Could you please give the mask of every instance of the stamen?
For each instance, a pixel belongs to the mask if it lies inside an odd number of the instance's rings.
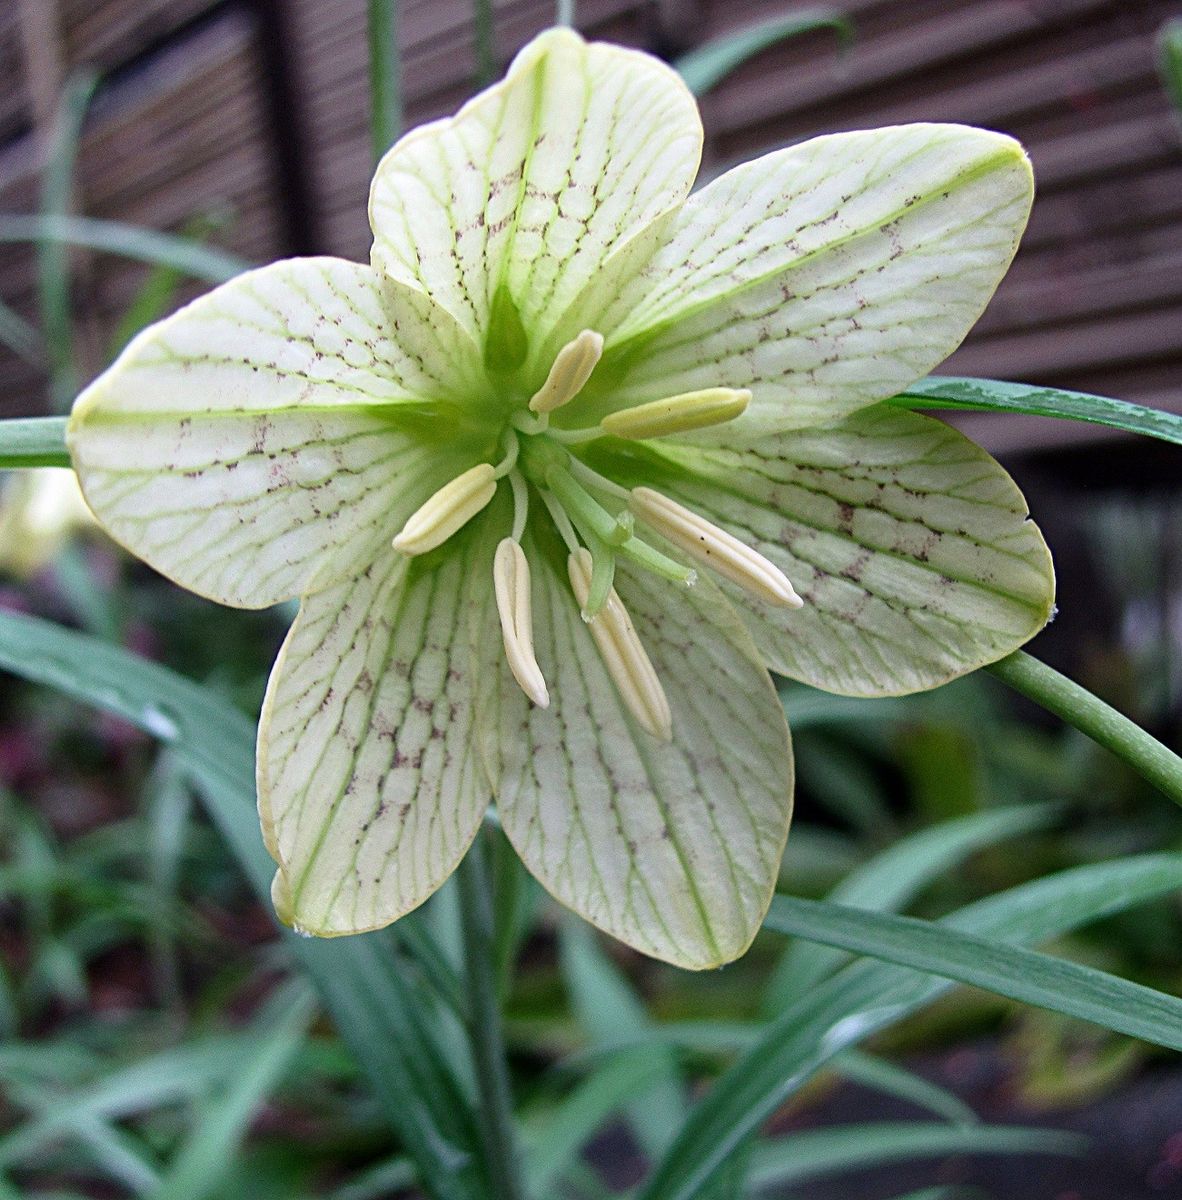
[[[603,335],[589,329],[583,331],[560,350],[556,357],[545,382],[529,402],[531,412],[542,414],[551,412],[572,400],[583,388],[601,357],[604,343]]]
[[[764,602],[783,607],[799,608],[804,604],[783,572],[765,557],[732,535],[667,497],[647,487],[637,487],[631,493],[631,507],[638,517],[684,552]]]
[[[590,624],[589,628],[605,665],[623,701],[642,728],[660,741],[670,741],[672,734],[672,718],[667,698],[650,660],[617,593],[611,588],[602,610]],[[586,608],[591,588],[593,566],[590,552],[580,548],[568,557],[568,575],[580,607]]]
[[[549,697],[544,678],[537,663],[533,647],[529,565],[522,548],[514,538],[505,538],[498,545],[494,559],[494,588],[506,656],[512,674],[526,696],[539,708],[549,707]]]
[[[482,463],[469,469],[438,490],[409,518],[393,542],[394,548],[408,555],[420,555],[438,547],[485,507],[492,499],[497,487],[493,465]]]
[[[750,390],[720,387],[685,393],[614,412],[604,417],[601,422],[602,432],[618,437],[633,440],[656,438],[687,432],[731,421],[745,412],[751,398]]]

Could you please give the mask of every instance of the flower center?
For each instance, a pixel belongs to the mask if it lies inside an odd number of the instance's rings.
[[[412,556],[437,548],[488,505],[502,482],[510,487],[514,512],[511,532],[499,543],[494,560],[494,589],[507,661],[515,680],[533,703],[546,708],[550,697],[533,649],[529,563],[520,544],[528,523],[530,499],[535,496],[567,548],[569,584],[620,697],[641,727],[661,741],[671,738],[671,712],[659,680],[613,584],[618,559],[624,559],[682,587],[694,586],[698,571],[653,545],[636,531],[637,520],[688,559],[719,574],[764,603],[790,607],[802,605],[790,582],[773,563],[738,539],[662,493],[643,486],[627,488],[590,467],[580,452],[601,439],[645,441],[725,423],[743,414],[751,397],[749,391],[719,387],[677,395],[609,413],[595,426],[583,429],[550,428],[550,414],[573,400],[588,383],[603,353],[604,339],[598,332],[586,329],[559,351],[545,380],[525,406],[513,412],[502,431],[503,458],[471,467],[433,494],[409,519],[394,540],[394,548]]]

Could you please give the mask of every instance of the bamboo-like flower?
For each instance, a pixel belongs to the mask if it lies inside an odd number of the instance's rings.
[[[931,687],[1007,654],[1045,624],[1054,592],[1049,554],[1013,482],[987,455],[940,422],[878,404],[932,369],[960,343],[1006,270],[1029,212],[1032,176],[1021,148],[1005,136],[953,125],[914,125],[818,138],[737,167],[690,196],[703,138],[695,102],[672,70],[643,54],[551,30],[521,51],[504,80],[446,119],[406,135],[379,164],[371,192],[372,265],[322,258],[287,260],[241,276],[140,335],[78,401],[68,430],[72,456],[90,506],[116,539],[182,585],[224,603],[256,608],[298,595],[302,606],[271,676],[257,743],[259,807],[286,920],[327,936],[383,926],[424,901],[458,864],[490,803],[530,871],[562,902],[641,951],[692,968],[725,963],[747,947],[769,903],[788,831],[793,790],[790,736],[767,668],[839,693],[886,696]]]

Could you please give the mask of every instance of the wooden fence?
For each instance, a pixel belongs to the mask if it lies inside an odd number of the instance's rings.
[[[735,73],[703,100],[709,169],[818,132],[921,119],[968,121],[1013,133],[1029,145],[1040,192],[1029,231],[1014,269],[977,329],[946,369],[1092,390],[1182,411],[1182,135],[1155,73],[1155,30],[1180,7],[1160,0],[838,0],[858,31],[853,51],[839,54],[832,34],[818,33],[768,51]],[[77,212],[181,231],[196,214],[226,209],[233,218],[216,240],[254,260],[321,250],[362,259],[368,250],[365,202],[369,170],[365,0],[9,0],[0,7],[0,212],[36,211],[39,159],[58,86],[71,69],[91,65],[104,80],[87,116],[78,169]],[[409,122],[449,113],[472,90],[476,64],[470,0],[404,0],[399,15]],[[785,11],[783,0],[581,0],[577,10],[583,31],[674,56],[721,32]],[[144,269],[107,258],[80,261],[77,305],[90,339],[84,371],[102,366],[105,333],[139,288]],[[498,66],[553,15],[549,0],[500,0],[494,8]],[[0,414],[37,412],[44,404],[44,378],[35,367],[0,349]],[[29,248],[0,245],[0,299],[27,315],[35,314],[35,257]],[[984,429],[985,440],[1002,450],[1072,435],[1062,424],[1007,421]]]

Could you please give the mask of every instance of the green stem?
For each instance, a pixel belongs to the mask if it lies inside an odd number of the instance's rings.
[[[376,164],[400,134],[403,120],[400,65],[397,28],[397,0],[368,0],[369,67],[372,153]]]
[[[72,464],[65,445],[65,433],[67,422],[66,417],[45,417],[16,419],[0,421],[0,469],[43,467],[68,467]]]
[[[480,1099],[478,1117],[485,1146],[489,1180],[493,1194],[500,1200],[524,1200],[525,1193],[521,1175],[495,971],[492,898],[482,834],[478,835],[457,871],[469,1000],[467,1030]]]
[[[1182,806],[1182,758],[1123,715],[1087,690],[1026,653],[1017,651],[986,669],[1005,683],[1076,728],[1123,760],[1169,798]]]

